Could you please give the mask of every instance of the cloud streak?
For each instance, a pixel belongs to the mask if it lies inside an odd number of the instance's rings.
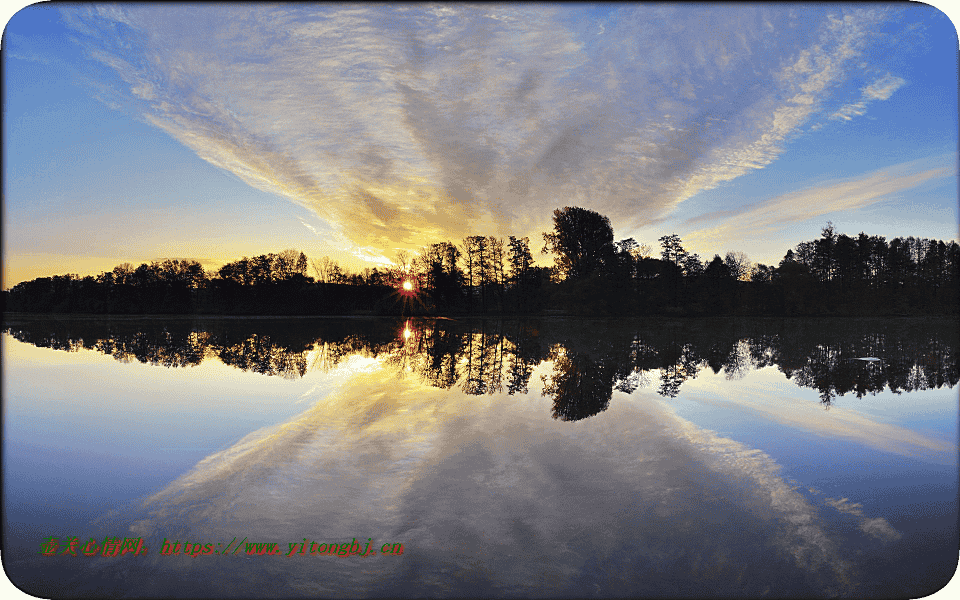
[[[956,176],[955,156],[943,155],[923,160],[900,164],[855,177],[825,183],[775,197],[771,199],[733,209],[706,213],[687,220],[687,224],[693,225],[720,221],[716,226],[697,229],[684,238],[700,246],[714,244],[721,240],[745,236],[743,232],[750,232],[751,237],[770,236],[783,227],[839,211],[863,208],[889,199],[899,193],[937,179]]]
[[[902,78],[891,76],[889,74],[863,89],[862,98],[859,102],[847,104],[843,106],[829,117],[834,120],[844,120],[849,121],[855,116],[860,116],[865,114],[867,105],[872,101],[881,100],[886,100],[900,87],[906,83]]]
[[[220,5],[215,7],[127,5],[117,7],[70,5],[60,10],[90,58],[104,65],[103,82],[119,76],[123,83],[108,99],[171,135],[204,159],[255,186],[306,207],[333,226],[337,236],[359,255],[391,254],[393,249],[472,234],[533,234],[547,228],[551,209],[572,203],[608,214],[617,227],[638,227],[661,220],[686,199],[776,161],[799,129],[830,102],[844,101],[841,81],[876,68],[865,60],[884,38],[875,32],[894,15],[875,6],[801,10],[778,6],[648,6],[586,7],[419,5],[382,6]],[[885,98],[903,81],[891,75],[862,90],[862,102]]]
[[[849,514],[859,518],[859,523],[862,531],[876,538],[886,541],[894,541],[901,538],[902,534],[892,527],[887,520],[881,517],[873,518],[869,518],[864,515],[861,503],[851,503],[848,498],[844,498],[838,499],[829,498],[825,499],[825,503],[836,508],[839,512]]]

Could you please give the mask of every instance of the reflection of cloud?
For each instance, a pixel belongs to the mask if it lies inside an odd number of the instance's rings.
[[[111,95],[209,161],[263,190],[276,193],[316,212],[355,247],[374,247],[381,252],[474,233],[524,235],[543,230],[554,207],[576,203],[608,214],[617,224],[640,225],[660,219],[686,198],[775,161],[792,135],[831,100],[844,100],[841,82],[864,69],[876,69],[874,45],[888,39],[877,32],[893,17],[891,10],[850,6],[794,10],[787,6],[617,6],[599,28],[588,8],[547,6],[432,6],[220,5],[213,7],[132,5],[63,6],[63,16],[92,58],[112,69],[127,86]],[[865,91],[873,100],[893,91],[878,82]]]
[[[842,581],[846,580],[849,563],[842,558],[834,541],[829,538],[817,522],[816,511],[799,492],[779,475],[780,466],[764,452],[758,449],[753,449],[731,439],[718,436],[715,432],[699,428],[690,422],[675,416],[679,435],[700,451],[706,464],[711,468],[725,474],[732,480],[753,482],[761,496],[784,523],[784,529],[780,534],[780,540],[804,567],[811,569],[825,568],[831,571]]]
[[[241,528],[250,539],[319,540],[372,536],[381,541],[402,541],[410,551],[410,561],[318,563],[310,559],[243,563],[240,578],[250,579],[267,570],[303,596],[319,580],[339,595],[380,595],[388,583],[397,595],[455,595],[485,589],[492,596],[548,590],[554,595],[580,595],[595,582],[610,590],[652,591],[666,578],[739,595],[760,595],[786,573],[824,593],[841,594],[851,584],[849,564],[819,522],[816,510],[779,473],[779,466],[764,453],[699,428],[673,415],[655,395],[624,395],[606,412],[573,425],[550,419],[550,399],[531,394],[521,400],[501,393],[477,397],[420,385],[415,378],[367,360],[330,377],[339,384],[306,411],[286,423],[252,433],[227,450],[213,454],[150,500],[132,520],[137,535],[230,540]],[[186,565],[169,557],[153,558],[157,572]],[[603,575],[593,574],[598,562],[609,566]],[[745,564],[757,577],[742,577]],[[779,546],[779,553],[768,551],[770,540]],[[702,565],[692,577],[690,564]]]
[[[734,209],[704,214],[686,221],[691,224],[721,220],[719,224],[713,227],[701,229],[688,234],[685,239],[695,244],[706,245],[707,241],[770,235],[775,230],[792,223],[803,221],[833,212],[860,208],[886,200],[895,194],[937,179],[956,175],[955,156],[943,155],[920,161],[914,161],[886,168],[856,177],[827,183],[783,195],[761,202]]]
[[[838,511],[856,516],[864,516],[862,510],[862,504],[858,503],[851,503],[848,498],[836,499],[828,498],[824,501],[838,510]]]
[[[860,517],[860,527],[866,533],[872,536],[885,541],[894,541],[903,536],[895,529],[883,517],[871,518],[867,518],[863,513],[861,504],[857,503],[850,503],[848,498],[835,499],[831,498],[826,498],[825,503],[830,505],[837,509],[838,511]]]
[[[820,435],[850,440],[881,451],[911,458],[945,464],[956,464],[957,446],[953,443],[928,437],[916,431],[902,427],[876,421],[857,411],[834,405],[826,412],[821,404],[784,392],[782,385],[782,373],[768,368],[751,373],[753,393],[730,396],[717,386],[711,384],[709,374],[699,378],[697,383],[711,392],[700,401],[732,405],[738,409],[753,412],[773,421]]]

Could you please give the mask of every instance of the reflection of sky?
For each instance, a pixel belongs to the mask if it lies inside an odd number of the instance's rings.
[[[682,397],[678,402],[688,406],[694,403],[700,405],[689,409],[699,415],[699,422],[710,422],[726,418],[722,412],[732,413],[735,419],[750,421],[757,419],[784,425],[820,436],[847,439],[880,451],[945,464],[956,464],[957,440],[956,408],[948,388],[918,391],[897,395],[887,389],[874,395],[869,394],[860,399],[851,393],[836,398],[827,411],[820,402],[817,389],[799,387],[791,382],[774,366],[763,369],[748,371],[741,379],[729,381],[723,373],[715,374],[705,369],[696,378],[685,382]]]
[[[135,362],[120,364],[113,357],[87,350],[69,353],[17,342],[5,334],[3,338],[4,437],[6,489],[15,511],[43,520],[76,510],[91,519],[97,512],[160,488],[211,452],[230,445],[252,429],[291,418],[305,407],[296,404],[296,396],[336,375],[318,373],[308,379],[291,381],[244,372],[211,359],[193,368],[167,369]],[[276,386],[285,386],[290,395],[276,396]]]
[[[329,372],[312,371],[299,381],[265,377],[207,361],[198,367],[177,370],[126,363],[89,351],[66,353],[15,342],[5,336],[5,444],[15,465],[5,474],[21,499],[29,492],[10,473],[23,473],[30,438],[46,447],[32,458],[39,466],[60,451],[59,485],[99,473],[100,497],[75,497],[70,502],[98,505],[126,485],[128,498],[159,490],[140,508],[125,509],[111,519],[154,541],[167,537],[228,541],[237,534],[268,540],[365,538],[402,542],[411,550],[403,562],[321,564],[293,561],[232,572],[233,567],[150,556],[153,583],[178,568],[211,581],[228,571],[239,587],[260,577],[280,578],[285,591],[302,594],[326,589],[348,594],[393,589],[406,593],[484,592],[488,595],[571,592],[648,589],[666,574],[709,585],[735,584],[743,595],[763,593],[756,585],[777,581],[779,570],[795,574],[812,589],[842,593],[858,580],[853,547],[875,552],[901,541],[909,526],[900,510],[943,469],[920,462],[957,446],[944,438],[904,440],[895,422],[880,422],[851,409],[826,411],[807,391],[781,385],[782,397],[774,397],[777,372],[758,371],[732,382],[705,372],[685,384],[679,399],[665,399],[644,387],[630,395],[615,392],[609,409],[582,421],[564,422],[550,418],[552,401],[537,394],[473,396],[426,386],[399,361],[350,358]],[[709,396],[727,412],[750,416],[753,430],[726,426],[737,419],[684,413],[684,407]],[[844,451],[846,458],[812,461],[811,438],[819,438],[818,452]],[[762,565],[767,573],[742,580],[744,565]],[[905,459],[886,472],[878,468],[891,453]],[[535,368],[531,382],[551,373],[549,361]],[[900,492],[901,500],[871,498],[877,491]],[[162,448],[211,448],[177,454]],[[67,508],[52,503],[47,518]],[[910,516],[923,520],[923,510],[913,506]],[[112,464],[93,455],[121,457]],[[757,425],[757,414],[766,417],[770,426]],[[769,543],[769,556],[754,551]],[[327,587],[316,588],[317,572]]]
[[[848,503],[860,503],[864,507],[858,517],[862,530],[877,536],[891,524],[899,531],[944,528],[956,515],[958,425],[955,394],[949,389],[915,391],[898,395],[887,390],[858,399],[852,393],[837,397],[827,411],[820,402],[817,390],[795,386],[775,367],[749,371],[736,381],[706,370],[684,383],[683,394],[669,402],[670,409],[685,419],[751,446],[759,448],[784,467],[783,476],[796,485],[809,500],[842,510]],[[881,513],[890,521],[879,528],[872,518]]]
[[[253,433],[235,446],[210,456],[148,503],[146,518],[136,524],[135,531],[153,537],[203,507],[203,522],[190,522],[189,529],[218,539],[233,528],[252,522],[260,535],[351,536],[357,531],[387,532],[430,558],[424,568],[439,572],[468,561],[488,572],[494,580],[561,591],[584,566],[590,552],[611,553],[626,541],[613,531],[625,529],[642,540],[648,530],[712,507],[696,495],[703,481],[737,479],[744,510],[773,519],[781,550],[801,556],[805,566],[842,582],[849,566],[816,522],[812,506],[777,476],[777,467],[763,453],[703,432],[663,411],[655,401],[622,402],[594,418],[568,424],[550,418],[550,400],[535,396],[511,398],[501,394],[474,397],[421,386],[415,378],[378,371],[346,378],[322,400],[290,422]],[[545,548],[562,549],[555,557],[542,557]],[[372,584],[361,573],[353,586]],[[652,523],[637,521],[638,513],[648,513]],[[538,368],[534,378],[551,367],[547,363]],[[663,543],[667,546],[685,543],[681,539]]]

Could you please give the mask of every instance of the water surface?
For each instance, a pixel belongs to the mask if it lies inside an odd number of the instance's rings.
[[[957,560],[958,333],[956,323],[932,320],[777,319],[663,320],[111,319],[20,318],[4,322],[4,563],[13,582],[39,596],[262,596],[469,596],[501,597],[638,596],[864,596],[919,597],[937,590],[952,576]],[[40,556],[40,542],[72,538],[141,537],[150,550],[145,556]],[[354,541],[379,550],[375,557],[309,555],[310,545]],[[164,540],[212,544],[209,556],[160,555]],[[279,556],[232,553],[239,540],[278,543]],[[383,543],[404,545],[399,557],[379,553]]]

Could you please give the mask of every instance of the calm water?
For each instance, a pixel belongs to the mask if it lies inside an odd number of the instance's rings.
[[[7,318],[3,335],[4,567],[17,586],[38,596],[446,596],[521,597],[704,596],[924,596],[944,586],[958,562],[958,329],[952,320],[648,320],[118,319],[114,320]],[[99,547],[106,537],[142,538],[147,555],[83,556],[82,548],[92,537]],[[373,557],[313,555],[309,552],[354,540]],[[163,555],[163,543],[207,543],[208,556]],[[248,555],[246,543],[276,543],[280,555]],[[57,556],[39,555],[42,541],[57,539]],[[403,544],[402,555],[383,555],[383,545]],[[61,554],[78,537],[77,557]]]

